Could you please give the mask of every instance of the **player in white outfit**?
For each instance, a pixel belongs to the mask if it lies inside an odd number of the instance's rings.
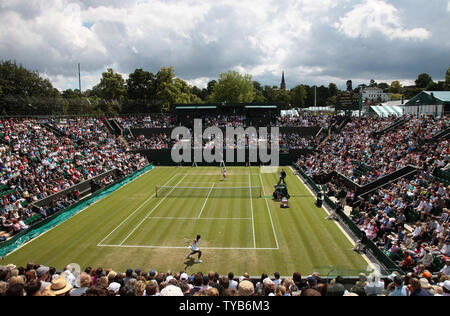
[[[200,260],[202,253],[198,247],[199,241],[199,239],[202,237],[199,235],[197,235],[192,244],[188,247],[191,251],[186,257],[187,259],[191,257],[192,255],[197,254],[198,254],[198,258],[197,262],[200,263],[203,261],[201,260]]]

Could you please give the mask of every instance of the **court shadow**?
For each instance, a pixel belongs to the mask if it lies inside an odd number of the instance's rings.
[[[184,263],[185,265],[185,267],[184,269],[186,270],[186,269],[191,267],[195,265],[196,264],[200,264],[196,262],[196,259],[192,258],[187,259]]]

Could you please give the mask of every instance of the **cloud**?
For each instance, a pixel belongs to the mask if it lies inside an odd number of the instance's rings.
[[[13,59],[30,69],[38,71],[51,79],[58,89],[78,88],[76,69],[78,62],[82,65],[83,90],[97,84],[102,72],[109,67],[122,74],[132,73],[138,67],[155,73],[162,67],[174,66],[177,77],[199,86],[205,86],[208,81],[229,70],[236,70],[250,74],[264,85],[280,85],[281,71],[285,71],[288,88],[300,83],[326,85],[331,81],[345,86],[346,79],[399,78],[412,79],[422,72],[430,73],[434,79],[443,77],[450,53],[447,31],[450,27],[446,1],[399,0],[215,0],[133,0],[129,1],[109,0],[11,0],[0,2],[0,55],[2,59]]]
[[[402,26],[401,21],[401,14],[397,8],[383,0],[365,0],[364,3],[355,5],[353,9],[340,19],[339,23],[335,25],[341,32],[350,37],[355,38],[360,37],[367,38],[374,34],[378,33],[382,34],[391,40],[398,39],[409,39],[423,40],[428,39],[432,34],[424,28],[413,28],[409,29]]]

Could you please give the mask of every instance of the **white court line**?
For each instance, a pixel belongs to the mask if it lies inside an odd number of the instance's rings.
[[[266,206],[268,211],[271,224],[275,239],[277,249],[279,249],[279,245],[278,240],[274,226],[271,214],[269,205],[267,199],[268,198],[264,198],[266,203]],[[263,195],[266,196],[263,179],[262,180],[261,172],[259,175],[260,178],[263,191]]]
[[[66,220],[61,222],[50,229],[46,231],[34,238],[26,242],[19,247],[4,256],[4,258],[5,258],[21,249],[37,239],[42,237],[46,234],[52,231],[57,227],[60,226],[70,220],[83,213],[87,210],[93,205],[98,203],[106,199],[113,194],[132,183],[133,183],[140,178],[152,171],[156,169],[155,165],[153,168],[144,173],[143,173],[131,181],[121,186],[121,187],[100,199],[91,204],[87,206],[71,217]]]
[[[338,222],[334,221],[333,221],[340,231],[345,235],[352,245],[353,247],[355,243],[351,237],[349,235]],[[316,197],[314,193],[313,192],[303,180],[299,175],[297,175],[295,170],[291,167],[290,167],[292,172],[296,175],[300,182],[305,186],[307,190],[311,193],[312,197]],[[366,261],[369,265],[371,268],[376,269],[375,265],[371,262],[369,258],[364,254],[360,254]],[[330,213],[325,206],[325,203],[323,203],[322,207],[329,216],[330,214]]]
[[[207,218],[189,217],[150,217],[147,219],[159,219],[178,220],[250,220],[253,218]]]
[[[101,247],[105,247],[126,248],[140,248],[159,249],[185,249],[188,247],[184,246],[150,246],[130,245],[98,245]],[[214,250],[279,250],[276,248],[243,248],[223,247],[201,247],[201,249]]]
[[[132,213],[123,221],[112,231],[97,244],[98,247],[105,239],[106,239],[112,234],[124,223],[133,215],[139,210],[155,196],[155,194],[153,194],[148,198],[137,208],[136,208],[134,212]],[[179,174],[174,174],[166,183],[166,184],[170,183],[171,180]]]
[[[123,221],[112,231],[98,243],[97,246],[98,246],[106,239],[112,234],[124,223],[133,215],[139,210],[155,196],[155,194],[153,194],[143,202],[139,207],[135,209],[136,210],[124,219],[126,220]],[[166,183],[167,184],[175,177],[179,174],[176,174],[172,176]]]
[[[250,194],[250,199],[252,222],[253,238],[254,248],[256,248],[256,243],[255,228],[254,221],[253,208],[253,204],[252,191],[251,178],[250,174],[248,174],[249,178]]]
[[[206,198],[202,208],[200,212],[200,213],[197,218],[200,219],[201,215],[202,214],[207,202],[210,195],[214,187],[215,183],[212,184],[214,185],[212,185],[210,190]]]
[[[158,204],[153,207],[153,208],[139,224],[134,228],[120,244],[121,245],[136,231],[138,227],[140,227],[145,220],[149,217],[160,204],[166,199],[167,195],[161,199]],[[181,180],[177,182],[177,183],[172,189],[172,190],[168,192],[170,193],[176,188],[179,183],[183,181],[186,177],[186,175],[184,175]]]

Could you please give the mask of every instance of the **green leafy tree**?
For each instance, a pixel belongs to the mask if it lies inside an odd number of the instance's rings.
[[[330,97],[335,96],[339,93],[339,90],[336,84],[334,83],[330,83],[328,87],[329,91],[329,95]]]
[[[249,103],[253,102],[255,95],[254,87],[253,85],[252,76],[248,74],[243,75],[235,71],[230,71],[219,75],[219,80],[215,86],[213,92],[210,99],[214,102],[239,103]]]
[[[396,101],[401,100],[404,95],[402,94],[391,94],[390,96],[390,100],[392,101]]]
[[[307,92],[306,88],[302,85],[297,85],[297,86],[290,90],[291,101],[292,107],[297,107],[301,108],[305,107],[306,103],[305,103],[307,96]]]
[[[380,83],[376,86],[379,88],[383,90],[383,92],[387,93],[388,92],[390,87],[389,84],[382,82],[384,83]]]
[[[266,102],[270,103],[272,102],[276,102],[277,97],[276,94],[278,87],[275,86],[271,87],[267,85],[263,87],[263,95],[266,100]]]
[[[284,89],[277,89],[275,92],[275,102],[281,104],[283,110],[287,110],[292,108],[291,101],[291,97],[290,92]]]
[[[157,101],[163,111],[170,111],[172,104],[177,104],[202,103],[202,100],[196,95],[192,92],[192,88],[184,81],[178,78],[176,78],[173,67],[166,68],[161,68],[156,77],[156,95]]]
[[[126,95],[125,81],[120,73],[115,73],[113,69],[109,68],[106,72],[103,73],[99,84],[94,87],[93,90],[94,94],[105,100],[109,104],[113,104],[112,100],[113,101],[121,102]]]
[[[449,67],[446,72],[445,78],[444,89],[446,90],[450,90],[450,67]]]
[[[400,82],[398,81],[393,81],[390,86],[389,91],[390,92],[396,94],[400,93],[402,89],[402,86]]]
[[[425,73],[421,74],[420,74],[415,82],[417,88],[426,88],[432,81],[432,80],[431,76]]]
[[[140,69],[136,69],[133,73],[129,74],[129,78],[126,81],[127,96],[132,99],[137,100],[151,101],[154,97],[155,93],[155,87],[156,83],[155,80],[155,76],[153,73]]]
[[[61,114],[63,109],[63,100],[58,90],[54,88],[49,80],[41,77],[39,73],[30,71],[22,66],[10,61],[0,62],[0,78],[1,94],[0,105],[3,114],[20,114],[24,115],[35,114]]]

